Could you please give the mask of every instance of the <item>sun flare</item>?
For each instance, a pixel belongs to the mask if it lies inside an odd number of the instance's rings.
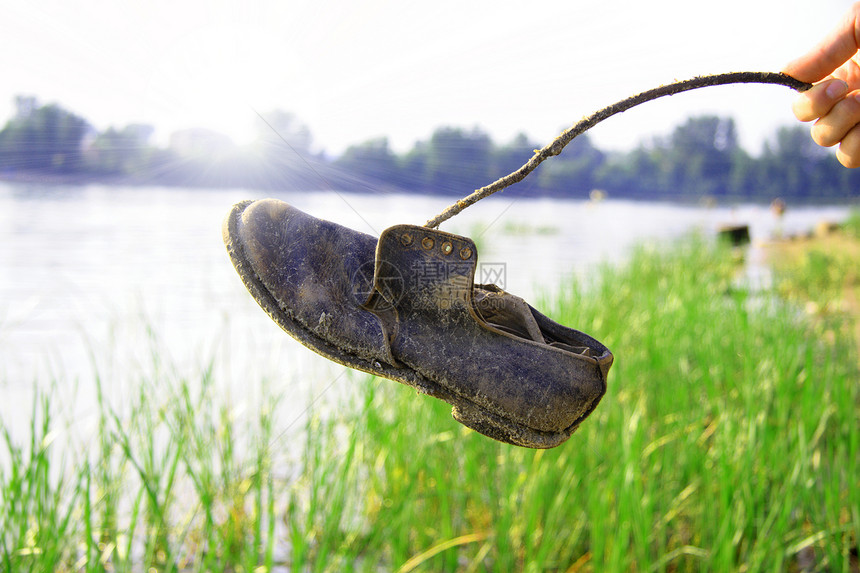
[[[297,87],[303,66],[283,41],[255,31],[208,26],[191,32],[181,40],[163,48],[158,65],[149,78],[150,99],[159,105],[158,115],[174,129],[206,128],[228,136],[236,145],[247,145],[256,141],[261,130],[261,121],[257,114],[276,109],[290,110],[295,106]]]

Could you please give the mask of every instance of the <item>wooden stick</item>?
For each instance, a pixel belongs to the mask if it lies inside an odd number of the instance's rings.
[[[576,137],[603,120],[643,103],[659,98],[703,87],[739,83],[759,83],[783,85],[800,92],[806,91],[812,86],[785,74],[770,72],[732,72],[723,74],[702,76],[661,86],[641,93],[608,106],[583,119],[561,134],[547,146],[535,152],[529,161],[515,171],[476,191],[446,208],[442,212],[425,223],[425,227],[436,228],[443,222],[458,214],[478,201],[522,180],[547,158],[560,154],[565,146]]]

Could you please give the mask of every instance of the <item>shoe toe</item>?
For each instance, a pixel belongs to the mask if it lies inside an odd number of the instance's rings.
[[[241,257],[247,264],[244,279],[262,287],[266,296],[254,296],[258,301],[283,328],[292,334],[311,335],[312,348],[329,357],[333,349],[366,361],[385,360],[384,344],[378,319],[360,307],[372,279],[376,241],[374,237],[308,215],[286,203],[275,199],[266,199],[236,206],[240,210],[229,238],[241,249]]]

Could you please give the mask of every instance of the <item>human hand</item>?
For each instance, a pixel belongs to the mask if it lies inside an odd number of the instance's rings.
[[[795,116],[801,121],[816,121],[811,130],[812,139],[819,145],[829,147],[838,144],[837,159],[845,166],[851,168],[860,167],[860,2],[856,2],[835,29],[807,54],[793,61],[784,68],[783,72],[799,80],[816,83],[812,88],[798,96],[792,107]]]

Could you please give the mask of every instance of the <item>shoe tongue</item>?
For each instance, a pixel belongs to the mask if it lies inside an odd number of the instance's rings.
[[[425,227],[409,225],[398,225],[384,230],[377,243],[374,288],[392,305],[401,310],[444,311],[454,308],[468,308],[471,304],[471,294],[477,258],[477,250],[474,243],[468,238]]]
[[[477,285],[473,294],[478,316],[486,323],[498,329],[535,342],[545,343],[545,339],[537,322],[534,317],[528,304],[521,298],[507,293],[499,289],[484,288],[488,285]]]

